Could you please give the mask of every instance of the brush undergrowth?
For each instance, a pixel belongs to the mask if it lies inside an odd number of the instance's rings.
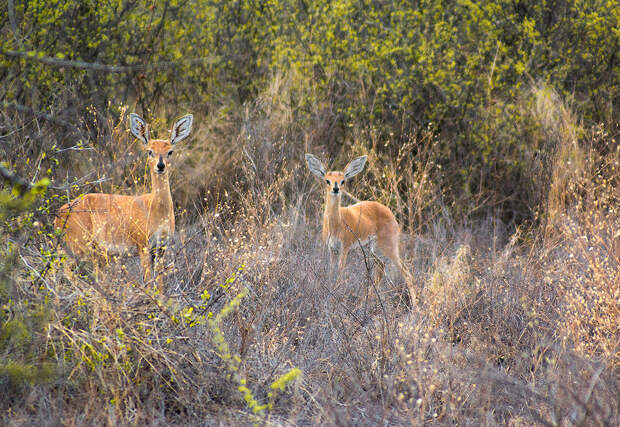
[[[177,233],[164,258],[166,291],[163,295],[141,283],[139,263],[131,256],[115,260],[95,275],[88,267],[65,269],[69,261],[51,227],[54,209],[70,196],[94,189],[132,195],[149,187],[137,147],[130,142],[121,119],[98,124],[114,139],[84,140],[71,151],[61,151],[50,142],[35,153],[34,176],[66,177],[70,154],[76,171],[85,172],[92,159],[98,172],[61,190],[34,193],[25,205],[5,185],[2,196],[2,261],[0,297],[0,415],[4,424],[215,424],[402,424],[615,425],[620,421],[619,341],[620,223],[618,194],[620,154],[616,141],[600,127],[580,128],[568,108],[546,90],[532,89],[533,109],[528,113],[538,125],[529,135],[544,154],[523,153],[522,161],[531,161],[530,183],[536,190],[533,221],[517,223],[514,217],[495,215],[481,194],[464,217],[450,184],[455,171],[445,169],[440,138],[429,129],[411,137],[390,157],[377,147],[387,142],[371,129],[359,128],[333,161],[338,168],[360,153],[369,153],[369,169],[352,183],[351,192],[360,199],[373,198],[391,207],[403,226],[402,253],[420,289],[420,302],[409,302],[404,281],[393,268],[382,283],[373,283],[373,260],[363,248],[354,250],[341,280],[336,280],[328,264],[329,254],[319,240],[322,189],[306,171],[301,160],[307,150],[323,156],[330,149],[304,128],[296,126],[285,102],[286,81],[276,81],[271,89],[247,108],[238,125],[205,120],[185,147],[179,147],[171,186],[177,209]],[[25,142],[4,150],[17,170],[28,170],[20,161],[33,146]],[[234,143],[217,143],[223,129]]]

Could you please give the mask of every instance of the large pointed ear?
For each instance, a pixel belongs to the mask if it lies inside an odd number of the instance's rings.
[[[345,179],[349,179],[356,175],[362,171],[365,165],[368,156],[362,156],[353,160],[349,163],[345,169],[344,174]]]
[[[321,161],[311,154],[306,154],[305,156],[308,167],[313,174],[321,179],[323,179],[326,173],[323,165]]]
[[[187,138],[190,134],[193,121],[193,114],[189,114],[179,119],[174,125],[172,129],[170,140],[171,146]]]
[[[150,135],[147,124],[143,118],[134,113],[130,113],[130,129],[132,134],[138,139],[143,142],[147,146],[150,139]]]

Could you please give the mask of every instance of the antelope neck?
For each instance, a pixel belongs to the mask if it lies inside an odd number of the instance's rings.
[[[151,211],[155,211],[158,212],[164,216],[168,215],[172,210],[173,205],[170,188],[168,175],[168,171],[166,169],[162,174],[158,174],[153,168],[151,172],[151,176],[152,192],[153,196],[152,200]]]
[[[334,196],[330,191],[328,191],[326,199],[325,214],[328,219],[328,222],[330,230],[337,229],[339,224],[341,221],[341,215],[340,211],[341,203],[341,195],[339,194]]]

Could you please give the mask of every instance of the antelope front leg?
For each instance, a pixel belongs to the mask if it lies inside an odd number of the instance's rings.
[[[410,296],[412,304],[420,301],[421,289],[415,286],[414,283],[415,278],[403,264],[399,262],[398,266],[405,280]]]
[[[385,264],[382,260],[375,256],[374,258],[375,264],[375,275],[374,279],[376,284],[378,285],[381,281],[383,278],[385,274]]]
[[[327,245],[328,259],[328,273],[330,278],[333,278],[335,272],[337,268],[338,256],[338,252],[334,249],[328,246]]]
[[[161,239],[157,239],[153,244],[150,249],[151,263],[153,267],[153,274],[155,275],[158,285],[158,289],[162,295],[164,291],[163,269],[164,256],[167,242]]]
[[[344,243],[341,248],[341,249],[338,266],[338,279],[342,276],[344,269],[346,265],[346,262],[349,249],[349,246],[345,246]]]
[[[139,250],[140,260],[143,272],[143,280],[146,286],[151,279],[151,257],[149,253],[148,247],[144,247]]]

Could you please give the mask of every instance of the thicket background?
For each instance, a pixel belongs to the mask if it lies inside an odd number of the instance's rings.
[[[38,186],[29,191],[8,178],[1,193],[2,247],[0,282],[0,404],[3,424],[171,423],[222,424],[264,422],[279,424],[620,424],[620,362],[620,151],[618,141],[620,9],[615,1],[204,1],[6,1],[0,4],[0,158],[6,168]],[[171,185],[179,227],[167,256],[166,295],[153,295],[141,284],[135,258],[112,262],[101,275],[64,272],[65,259],[58,234],[51,228],[55,209],[83,192],[143,193],[150,188],[142,148],[127,134],[127,112],[137,112],[151,124],[155,136],[165,138],[173,120],[189,112],[194,113],[194,133],[175,153]],[[336,170],[361,153],[370,156],[367,168],[348,188],[359,199],[375,199],[392,208],[402,226],[402,257],[415,274],[421,300],[411,303],[396,272],[380,284],[371,283],[372,261],[360,250],[351,256],[343,280],[335,282],[327,269],[328,252],[319,244],[322,190],[302,163],[304,153],[313,152]]]

